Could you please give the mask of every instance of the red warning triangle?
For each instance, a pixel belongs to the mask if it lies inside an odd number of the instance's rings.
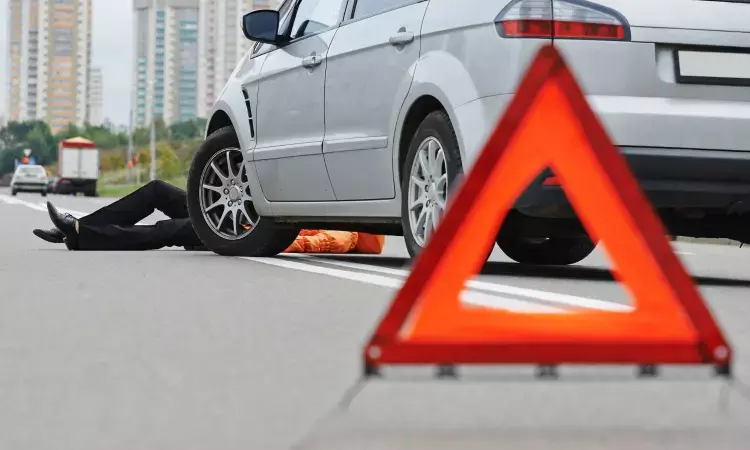
[[[537,56],[502,119],[452,201],[442,223],[416,261],[413,270],[363,351],[367,370],[383,365],[408,364],[491,364],[514,363],[543,364],[712,364],[728,369],[731,357],[730,348],[688,275],[673,252],[664,229],[623,158],[608,137],[555,47],[546,45]],[[600,239],[611,258],[619,278],[633,295],[635,305],[633,312],[594,312],[562,314],[527,314],[465,306],[459,300],[466,281],[479,272],[509,210],[526,187],[546,168],[552,169],[590,236]]]

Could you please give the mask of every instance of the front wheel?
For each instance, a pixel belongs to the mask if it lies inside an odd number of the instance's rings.
[[[298,228],[280,224],[267,217],[260,217],[254,207],[250,187],[249,177],[244,162],[244,156],[232,127],[225,127],[211,134],[203,143],[195,155],[189,174],[187,195],[189,215],[195,231],[206,247],[218,254],[226,256],[243,256],[256,257],[273,256],[282,252],[293,243],[299,232]]]
[[[41,196],[46,197],[47,195],[47,191],[45,190],[43,191],[41,191]]]
[[[553,237],[540,239],[502,236],[498,237],[497,244],[506,255],[518,263],[536,265],[568,265],[578,263],[595,250],[596,244],[587,235],[569,237]]]
[[[420,125],[411,142],[402,173],[402,227],[408,252],[414,258],[426,245],[430,237],[436,230],[441,219],[446,211],[447,199],[463,169],[456,135],[448,116],[444,111],[435,111],[427,116]]]

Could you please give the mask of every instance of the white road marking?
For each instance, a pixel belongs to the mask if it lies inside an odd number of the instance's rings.
[[[30,202],[4,195],[0,195],[0,201],[4,202],[7,204],[24,206],[37,211],[47,212],[46,203],[36,203]],[[70,214],[76,218],[81,218],[91,213],[74,210],[58,206],[55,207],[61,212]],[[150,223],[141,221],[135,225],[148,225]]]
[[[38,211],[47,212],[46,203],[36,203],[30,202],[9,196],[4,195],[0,195],[0,200],[7,204],[24,206]],[[66,208],[58,207],[58,210],[65,213],[68,213],[76,217],[80,217],[88,214],[79,211],[71,210]]]
[[[633,306],[570,295],[471,280],[466,283],[468,289],[462,293],[462,301],[476,305],[517,312],[538,313],[565,313],[569,311],[555,307],[502,296],[488,294],[487,292],[529,298],[568,306],[617,312],[631,312]],[[274,266],[314,273],[396,289],[402,286],[404,277],[408,276],[408,271],[318,257],[307,255],[289,254],[284,257],[308,258],[313,261],[344,268],[380,273],[400,277],[394,278],[352,271],[329,268],[281,259],[259,258],[243,258],[248,260]],[[7,204],[24,206],[37,211],[47,212],[46,203],[34,203],[0,194],[0,201]],[[60,212],[68,213],[78,218],[89,214],[82,212],[59,207]]]
[[[311,264],[292,261],[287,258],[253,258],[247,257],[242,259],[283,268],[297,270],[312,273],[394,289],[400,288],[403,283],[403,279],[346,270],[324,267]],[[568,311],[550,306],[473,291],[465,291],[462,295],[462,301],[475,305],[498,309],[503,309],[514,312],[535,313],[567,313]]]
[[[529,298],[570,306],[614,312],[631,312],[634,308],[630,305],[582,297],[571,295],[506,285],[484,282],[470,279],[466,284],[467,287],[481,291],[487,291],[502,294]],[[295,254],[297,258],[308,258],[315,261],[335,266],[359,270],[363,270],[404,277],[409,275],[409,270],[395,269],[371,265],[338,260],[334,258],[325,258]]]

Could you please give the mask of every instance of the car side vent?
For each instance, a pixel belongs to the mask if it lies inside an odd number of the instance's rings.
[[[242,90],[246,106],[250,128],[251,138],[255,139],[254,121],[253,119],[252,108],[248,92],[246,88],[243,88]]]

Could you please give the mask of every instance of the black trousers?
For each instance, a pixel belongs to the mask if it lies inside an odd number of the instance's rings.
[[[203,245],[194,231],[188,215],[186,194],[183,190],[159,180],[150,182],[129,195],[91,214],[79,219],[79,230],[77,246],[78,250],[152,250],[170,246],[194,247]],[[151,225],[135,225],[152,214],[157,209],[170,218]]]

